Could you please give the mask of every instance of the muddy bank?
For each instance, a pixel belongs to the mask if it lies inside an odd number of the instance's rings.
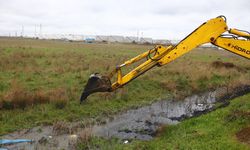
[[[248,128],[244,128],[238,132],[237,132],[236,136],[239,141],[247,144],[250,146],[250,127],[246,127]]]
[[[13,149],[23,149],[27,150],[36,149],[74,149],[78,138],[82,133],[89,132],[94,135],[104,137],[106,138],[115,137],[125,140],[132,139],[149,140],[153,138],[156,133],[156,131],[162,124],[176,124],[184,119],[197,116],[214,110],[220,107],[228,105],[230,100],[234,98],[250,92],[250,86],[243,86],[230,90],[234,92],[229,93],[227,88],[221,88],[214,91],[197,94],[178,101],[172,100],[163,100],[155,102],[150,105],[135,109],[132,109],[120,114],[118,114],[111,118],[104,120],[105,124],[100,125],[96,125],[87,130],[84,127],[81,122],[65,123],[59,123],[52,126],[43,126],[16,132],[2,136],[3,139],[8,139],[25,138],[34,140],[34,143],[25,143],[13,145],[6,145],[2,147]]]

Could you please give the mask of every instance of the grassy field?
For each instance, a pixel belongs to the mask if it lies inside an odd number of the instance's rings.
[[[195,93],[223,86],[234,87],[243,84],[250,84],[250,61],[225,51],[212,49],[203,49],[199,48],[194,50],[188,54],[169,64],[160,68],[155,68],[133,81],[123,88],[113,93],[102,93],[90,96],[85,104],[79,106],[79,98],[82,90],[90,74],[95,72],[108,73],[118,64],[143,52],[153,47],[152,45],[120,44],[116,43],[112,44],[86,44],[78,42],[69,42],[42,40],[0,38],[0,118],[0,135],[23,128],[27,128],[43,124],[52,124],[57,121],[73,121],[80,120],[88,122],[89,118],[98,122],[104,116],[109,116],[121,111],[131,108],[147,104],[160,99],[173,97],[180,98]],[[223,62],[228,62],[232,63],[231,67],[227,67]],[[218,60],[220,63],[213,63]]]
[[[250,94],[234,99],[228,107],[220,109],[205,115],[195,118],[188,119],[177,125],[166,126],[162,126],[158,131],[156,138],[150,141],[133,141],[128,144],[123,144],[123,141],[116,139],[105,140],[98,138],[85,138],[78,146],[79,149],[97,149],[101,147],[103,149],[124,149],[149,150],[182,149],[197,149],[208,150],[212,149],[223,150],[227,149],[234,150],[246,150],[250,148],[250,105]]]

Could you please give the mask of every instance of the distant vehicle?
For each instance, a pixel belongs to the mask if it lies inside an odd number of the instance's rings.
[[[85,43],[94,43],[95,41],[95,39],[93,38],[86,38],[85,41]]]

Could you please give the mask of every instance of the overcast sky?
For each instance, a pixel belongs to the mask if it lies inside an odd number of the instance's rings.
[[[136,36],[139,31],[139,36],[168,39],[181,39],[187,35],[202,23],[211,18],[221,15],[225,15],[229,26],[250,31],[250,0],[0,0],[0,34],[15,34],[16,31],[19,35],[22,30],[22,25],[24,28],[24,34],[34,35],[35,31],[39,32],[39,24],[42,24],[42,34],[74,34],[97,35],[113,35]]]

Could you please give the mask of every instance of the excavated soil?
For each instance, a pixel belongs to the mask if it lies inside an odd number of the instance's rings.
[[[246,70],[244,68],[237,66],[233,63],[227,62],[217,61],[212,62],[212,67],[217,68],[222,68],[231,69],[235,69],[241,72],[245,72]]]
[[[237,139],[241,142],[248,144],[250,147],[250,127],[246,127],[248,128],[244,128],[240,130],[240,131],[236,133]]]

